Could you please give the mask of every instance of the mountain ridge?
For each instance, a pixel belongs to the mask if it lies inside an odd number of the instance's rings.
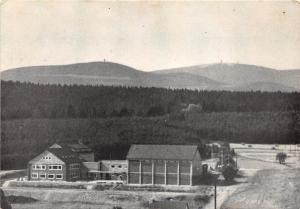
[[[86,63],[77,63],[61,65],[46,65],[22,67],[6,70],[1,72],[1,80],[7,80],[45,84],[86,85],[107,85],[153,87],[174,88],[181,88],[203,90],[219,90],[242,91],[260,90],[265,91],[300,91],[300,70],[296,69],[282,70],[278,70],[266,67],[247,64],[225,63],[216,63],[190,66],[161,70],[147,72],[135,69],[129,66],[113,62],[88,62]],[[261,88],[257,88],[256,84],[260,84]]]

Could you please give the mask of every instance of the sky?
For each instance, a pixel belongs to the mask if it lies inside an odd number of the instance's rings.
[[[124,64],[140,70],[149,71],[184,66],[222,62],[241,63],[260,65],[277,69],[300,69],[300,4],[296,1],[252,1],[218,2],[214,1],[182,2],[178,1],[174,2],[145,2],[95,1],[91,0],[79,1],[64,0],[22,1],[8,0],[10,1],[2,1],[1,12],[0,35],[1,46],[0,55],[1,70],[26,66],[64,64],[105,60]]]

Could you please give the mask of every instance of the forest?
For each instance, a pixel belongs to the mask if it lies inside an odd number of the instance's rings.
[[[210,91],[195,91],[184,89],[174,89],[102,86],[76,86],[42,85],[28,83],[6,82],[1,81],[1,169],[12,169],[25,168],[28,161],[54,142],[73,143],[80,140],[89,145],[94,151],[97,159],[125,159],[130,145],[134,143],[187,144],[196,144],[200,146],[202,156],[206,157],[205,143],[213,141],[257,143],[300,143],[300,93],[286,93]],[[189,104],[195,104],[198,109],[188,109]]]
[[[203,112],[275,112],[300,111],[300,93],[264,92],[241,92],[219,91],[202,91],[182,89],[175,89],[132,87],[94,86],[40,85],[36,84],[5,81],[1,81],[1,120],[27,118],[103,118],[112,117],[135,116],[147,117],[150,116],[159,116],[167,114],[177,113],[189,104],[195,104],[200,105]]]

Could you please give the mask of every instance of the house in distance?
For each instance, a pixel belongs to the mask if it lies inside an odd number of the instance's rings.
[[[128,165],[128,184],[151,185],[193,185],[202,174],[202,167],[200,154],[197,146],[193,145],[132,145],[127,155]]]
[[[77,143],[69,144],[67,145],[73,152],[78,153],[79,157],[82,161],[90,162],[94,162],[95,160],[94,154],[91,148],[90,148],[84,144],[80,141]]]
[[[56,144],[54,144],[36,157],[29,161],[28,166],[28,180],[52,180],[75,181],[80,179],[80,168],[81,162],[77,153],[73,152],[68,146],[64,146]]]

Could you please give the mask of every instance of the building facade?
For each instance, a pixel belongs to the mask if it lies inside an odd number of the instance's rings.
[[[127,177],[126,179],[127,174],[128,164],[126,160],[102,160],[98,162],[84,162],[82,163],[83,167],[84,167],[82,171],[87,174],[87,179],[92,180],[105,180],[126,181]]]
[[[151,185],[192,185],[202,176],[202,169],[201,158],[197,146],[191,145],[132,145],[127,155],[128,165],[128,178],[127,180],[128,184]]]
[[[58,180],[67,181],[75,181],[80,179],[80,161],[77,154],[72,151],[67,147],[65,147],[55,144],[55,146],[52,146],[39,155],[33,159],[28,163],[28,180],[51,180],[60,181]]]

